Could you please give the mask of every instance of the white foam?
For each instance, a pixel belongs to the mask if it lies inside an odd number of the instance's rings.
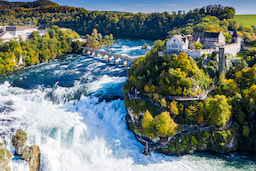
[[[111,77],[107,75],[104,75],[102,76],[97,80],[89,83],[88,86],[88,93],[96,92],[98,90],[104,88],[102,87],[106,88],[109,88],[116,84],[121,83],[122,83],[128,79],[125,77]]]
[[[40,91],[25,91],[21,89],[9,87],[7,91],[9,97],[14,96],[16,99],[14,105],[24,109],[15,112],[22,118],[22,125],[16,127],[20,127],[26,131],[28,135],[28,141],[30,145],[35,144],[39,145],[42,153],[41,160],[41,164],[42,170],[53,171],[65,171],[102,170],[164,170],[207,170],[216,168],[216,170],[224,168],[229,171],[235,168],[225,168],[225,162],[219,159],[211,161],[197,156],[169,157],[154,152],[150,157],[142,155],[141,151],[144,147],[136,140],[131,132],[127,130],[125,118],[126,112],[123,100],[115,100],[108,103],[104,101],[99,103],[97,97],[82,97],[79,102],[71,102],[67,104],[55,104],[44,99],[44,94]],[[27,166],[22,163],[14,163],[12,168],[26,168]]]
[[[57,171],[112,170],[132,171],[135,170],[212,170],[239,170],[224,160],[204,157],[200,157],[195,155],[188,155],[181,157],[166,156],[155,152],[150,156],[145,156],[141,154],[143,147],[135,138],[132,132],[127,129],[126,120],[126,111],[123,100],[114,100],[110,102],[102,101],[92,95],[88,96],[82,96],[81,100],[67,103],[62,103],[68,95],[74,95],[77,91],[100,92],[123,83],[126,81],[127,77],[115,77],[107,75],[108,71],[117,72],[122,70],[115,67],[107,67],[102,71],[103,75],[99,76],[94,75],[91,73],[99,70],[101,65],[107,65],[100,62],[96,62],[88,65],[88,71],[83,74],[80,79],[75,81],[74,86],[70,87],[62,87],[57,83],[51,88],[45,88],[41,86],[32,90],[25,90],[21,88],[13,87],[8,83],[0,84],[0,106],[6,104],[9,100],[14,104],[10,106],[14,111],[8,112],[0,117],[16,118],[17,123],[13,124],[14,129],[22,128],[27,132],[29,145],[39,145],[41,152],[41,171]],[[67,72],[73,73],[76,71],[75,66],[80,62],[76,61],[74,63],[66,65],[56,74],[67,74]],[[12,170],[17,171],[22,170],[28,170],[28,165],[22,161],[12,161]],[[46,96],[51,92],[53,97],[61,103],[56,104],[49,100]],[[254,170],[256,165],[252,164],[241,168],[241,169]],[[58,65],[55,63],[43,66],[44,69],[51,69]],[[89,62],[93,59],[83,59],[82,62]],[[42,71],[35,67],[35,72]],[[125,50],[129,51],[127,46],[122,48]],[[70,66],[75,67],[67,71]],[[140,47],[134,47],[133,50],[137,49]],[[85,79],[87,83],[82,83]],[[6,130],[10,127],[5,127]]]

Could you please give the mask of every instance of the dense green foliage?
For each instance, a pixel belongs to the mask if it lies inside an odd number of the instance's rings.
[[[221,126],[225,126],[229,119],[231,115],[231,107],[228,103],[226,97],[223,95],[217,95],[213,98],[209,98],[207,102],[206,103],[206,109],[208,110],[209,114],[209,119],[210,119],[209,123],[214,125]]]
[[[149,111],[146,111],[143,117],[142,122],[142,129],[144,134],[150,136],[150,137],[154,137],[155,135],[162,136],[170,136],[174,135],[177,130],[177,125],[170,116],[171,115],[167,112],[163,112],[155,117],[156,118],[153,118]]]
[[[187,56],[186,53],[180,53],[177,57],[176,55],[172,56],[167,54],[162,57],[158,57],[157,53],[159,49],[154,48],[144,57],[139,58],[132,66],[130,70],[130,76],[126,85],[125,84],[125,89],[129,90],[130,88],[135,87],[141,90],[145,90],[146,92],[169,96],[169,95],[190,96],[197,95],[201,93],[210,86],[211,80],[204,72],[197,67],[196,62],[192,58]]]
[[[42,5],[30,4],[25,4],[26,8],[22,5],[16,5],[16,7],[20,6],[22,8],[9,9],[6,7],[0,11],[0,25],[19,25],[28,24],[30,20],[35,25],[39,25],[42,27],[48,27],[51,25],[57,25],[61,27],[68,27],[74,30],[80,34],[85,35],[92,32],[94,28],[95,28],[104,35],[112,33],[116,36],[135,38],[154,39],[163,39],[167,37],[169,31],[169,35],[171,35],[175,32],[184,32],[182,33],[192,32],[195,26],[199,27],[205,24],[211,25],[205,17],[210,15],[216,18],[216,20],[228,20],[232,21],[235,11],[233,7],[213,6],[209,6],[192,10],[186,13],[181,11],[169,13],[170,12],[154,13],[147,14],[141,13],[136,14],[130,13],[100,12],[96,11],[88,11],[84,9],[65,6],[54,5],[51,3],[46,7],[47,1],[43,1]],[[235,27],[229,26],[231,27],[235,29]]]
[[[60,30],[58,26],[52,26],[49,30],[49,35],[47,32],[42,38],[37,31],[32,33],[32,38],[25,41],[25,42],[21,39],[18,41],[12,41],[4,43],[0,42],[0,74],[11,71],[19,67],[19,61],[21,57],[23,60],[23,66],[28,66],[36,64],[43,62],[60,55],[70,53],[81,53],[81,42],[72,42],[72,38],[73,39],[81,37],[75,32],[69,29],[64,31]]]
[[[92,48],[97,49],[102,46],[104,45],[108,47],[112,45],[113,43],[113,36],[112,34],[108,35],[106,35],[103,37],[101,33],[98,33],[97,29],[94,28],[92,33],[91,35],[87,34],[86,36],[87,40],[87,42],[86,46]]]
[[[162,112],[160,115],[156,116],[155,121],[156,128],[157,132],[156,131],[157,135],[162,136],[173,136],[175,133],[177,129],[177,125],[170,116],[171,115],[167,112]]]
[[[9,8],[11,9],[24,8],[34,8],[38,7],[53,6],[57,5],[59,4],[46,0],[36,0],[38,1],[30,2],[12,2],[4,1],[0,1],[0,7],[1,11],[3,9]]]
[[[211,151],[219,153],[227,153],[227,152],[235,150],[235,148],[230,148],[227,146],[230,142],[232,138],[232,134],[233,132],[229,130],[225,131],[221,131],[207,132],[197,133],[192,135],[188,135],[182,136],[176,140],[166,149],[161,149],[160,152],[163,152],[169,154],[180,154],[189,153],[191,154],[198,151]]]
[[[187,153],[203,149],[216,151],[221,153],[236,149],[236,147],[231,149],[226,146],[229,142],[238,143],[238,148],[242,150],[247,150],[252,152],[256,152],[256,136],[254,133],[256,130],[256,120],[255,116],[256,106],[256,51],[254,45],[247,51],[240,61],[235,64],[227,73],[218,74],[218,65],[215,54],[209,55],[206,68],[202,67],[201,61],[199,57],[196,62],[185,54],[181,53],[177,56],[165,55],[158,57],[157,51],[165,48],[164,41],[157,40],[149,53],[144,57],[138,58],[129,71],[129,78],[124,86],[125,92],[129,92],[131,88],[136,88],[149,95],[149,99],[163,108],[170,111],[172,117],[177,124],[209,124],[218,127],[226,126],[232,119],[232,134],[229,130],[218,132],[209,132],[206,138],[202,133],[183,136],[169,146],[168,149],[162,151],[170,154]],[[210,84],[214,84],[215,88],[208,96],[207,100],[201,101],[171,101],[165,96],[189,96],[201,94],[208,88]],[[152,136],[152,128],[157,127],[156,119],[161,115],[155,115],[153,121],[151,117],[146,126],[142,131],[147,135]],[[159,136],[168,135],[153,129],[153,136]],[[201,91],[192,91],[194,87],[201,89]],[[204,71],[200,70],[197,66],[201,66]],[[187,89],[193,92],[188,94]],[[213,81],[206,75],[210,75]]]

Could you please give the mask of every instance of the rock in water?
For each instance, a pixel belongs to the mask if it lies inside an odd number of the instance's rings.
[[[9,165],[9,164],[12,158],[12,155],[10,151],[4,148],[2,144],[0,144],[0,170],[3,171],[1,170],[6,171],[11,171],[11,169]]]
[[[21,156],[21,160],[22,159],[28,162],[29,163],[30,171],[37,171],[39,169],[40,159],[40,151],[39,146],[31,145],[33,146],[26,146],[26,147],[23,152]]]
[[[35,171],[39,170],[40,162],[40,151],[39,146],[33,145],[29,147],[30,146],[26,146],[27,136],[25,132],[20,129],[18,130],[17,130],[16,134],[13,138],[12,143],[16,150],[16,154],[20,155],[20,158],[28,162],[30,169],[30,171]]]
[[[22,131],[24,130],[18,129],[15,136],[14,136],[12,141],[13,145],[15,148],[17,154],[20,155],[21,155],[24,149],[26,144],[27,138],[26,132]]]

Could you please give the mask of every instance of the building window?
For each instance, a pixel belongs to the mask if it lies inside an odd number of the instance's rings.
[[[174,48],[178,48],[178,45],[174,43],[175,44],[172,44],[173,49]]]

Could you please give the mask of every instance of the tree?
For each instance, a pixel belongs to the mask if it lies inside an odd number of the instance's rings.
[[[177,102],[176,101],[172,101],[170,104],[170,106],[169,106],[171,114],[174,114],[172,115],[177,116],[179,113],[179,111],[177,107]]]
[[[250,133],[250,130],[248,126],[243,126],[242,135],[246,137],[248,137]]]
[[[177,125],[170,116],[171,115],[167,112],[162,112],[161,114],[155,117],[155,121],[156,125],[157,133],[159,136],[170,136],[174,135],[177,129]]]
[[[191,145],[194,146],[192,145],[197,145],[198,143],[198,142],[193,135],[191,138]]]
[[[230,44],[232,40],[232,36],[229,34],[225,32],[223,32],[224,37],[225,35],[225,40],[226,44]]]
[[[239,60],[235,65],[235,71],[237,72],[242,70],[243,69],[247,69],[248,67],[248,66],[247,62],[243,59]]]
[[[144,89],[146,93],[149,93],[150,92],[150,88],[149,85],[145,85]]]
[[[79,41],[75,41],[74,43],[73,41],[71,45],[72,49],[72,53],[81,53],[82,51],[82,43]]]
[[[165,41],[160,40],[156,40],[153,45],[153,49],[154,48],[158,50],[164,50],[165,46]]]
[[[215,95],[215,97],[213,98],[209,98],[207,102],[206,103],[206,108],[209,115],[209,119],[210,119],[209,123],[215,125],[219,127],[224,126],[225,126],[227,122],[231,116],[231,110],[232,108],[228,103],[225,95]]]
[[[162,107],[166,107],[167,103],[166,104],[166,99],[165,98],[161,98],[160,102],[161,106]]]
[[[97,39],[98,37],[98,33],[97,29],[94,28],[92,34],[93,37]]]
[[[227,85],[227,91],[226,95],[228,96],[232,96],[232,97],[239,93],[240,91],[240,90],[237,85],[235,81],[232,79],[227,79],[229,80],[225,80],[225,82]]]
[[[147,110],[144,115],[142,121],[142,126],[144,131],[149,132],[153,132],[155,128],[154,120],[152,116],[148,110]]]
[[[203,49],[203,45],[200,43],[194,43],[195,48],[196,50],[200,50]]]

